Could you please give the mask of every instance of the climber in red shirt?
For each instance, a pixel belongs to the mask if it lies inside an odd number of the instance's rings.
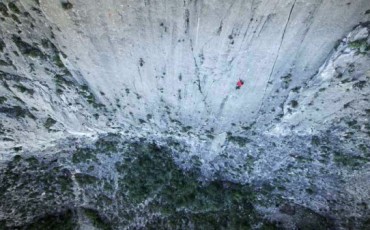
[[[242,85],[243,87],[244,81],[240,79],[239,80],[237,83],[236,89],[240,89],[241,87]]]

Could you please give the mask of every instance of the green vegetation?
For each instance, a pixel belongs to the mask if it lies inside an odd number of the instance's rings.
[[[334,154],[333,159],[335,163],[341,166],[343,166],[353,168],[358,168],[369,162],[369,159],[366,159],[365,157],[354,155],[346,154],[339,152],[335,151]]]
[[[114,188],[112,184],[114,182],[110,181],[109,182],[107,181],[104,182],[104,187],[103,187],[105,191],[114,191]]]
[[[36,220],[31,224],[25,227],[25,229],[30,230],[50,229],[57,230],[71,230],[76,229],[77,225],[76,224],[73,216],[73,212],[70,210],[68,210],[63,213],[61,213],[53,215],[48,215]]]
[[[67,80],[64,75],[62,75],[58,74],[54,76],[54,79],[56,83],[57,89],[58,90],[66,89],[64,88],[67,86],[69,86],[73,84],[72,81]]]
[[[16,85],[13,87],[16,87],[19,91],[23,93],[27,93],[31,95],[35,94],[34,93],[34,90],[32,89],[30,89],[21,84]]]
[[[1,207],[5,212],[9,213],[16,209],[17,215],[23,218],[37,216],[33,223],[19,229],[68,229],[69,221],[58,214],[54,214],[45,216],[45,213],[55,213],[55,207],[62,207],[68,204],[69,201],[74,199],[72,188],[72,182],[71,178],[60,173],[55,159],[46,160],[31,156],[26,159],[17,154],[13,159],[7,163],[6,167],[0,170],[0,174],[5,176],[0,177],[0,193]],[[63,222],[63,227],[57,227]],[[63,219],[62,222],[57,220]],[[6,224],[9,224],[8,219]]]
[[[98,229],[102,230],[106,230],[111,229],[110,225],[100,216],[98,212],[92,209],[84,209],[84,214],[90,221],[92,225]]]
[[[256,226],[265,226],[261,229],[276,229],[276,224],[267,222],[256,212],[254,204],[265,204],[262,202],[271,202],[266,205],[275,205],[276,199],[284,203],[283,198],[276,198],[273,193],[287,189],[284,184],[265,182],[261,181],[258,185],[240,184],[227,181],[221,176],[212,181],[200,181],[200,170],[203,165],[198,156],[190,156],[190,166],[185,170],[178,167],[174,160],[173,149],[181,149],[181,145],[175,141],[168,141],[167,145],[160,146],[155,143],[149,143],[144,139],[132,142],[122,139],[120,135],[108,134],[99,138],[94,145],[88,144],[84,147],[78,148],[75,153],[71,156],[73,163],[87,163],[79,165],[70,165],[66,168],[60,164],[63,158],[45,160],[44,158],[15,156],[8,166],[0,170],[0,185],[0,198],[6,205],[3,211],[8,212],[15,209],[23,217],[33,215],[42,217],[35,219],[33,224],[25,226],[25,229],[35,229],[28,226],[38,226],[44,230],[46,223],[54,229],[58,229],[62,220],[64,229],[71,229],[76,228],[76,210],[59,212],[55,214],[53,207],[69,207],[82,197],[74,197],[72,174],[83,192],[85,208],[79,208],[79,216],[83,215],[94,227],[99,229],[122,228],[138,217],[147,218],[147,222],[143,222],[142,229],[180,229],[195,226],[200,229],[250,229]],[[302,219],[307,215],[311,222],[326,225],[325,219],[316,214],[297,206],[294,211]],[[257,158],[251,155],[246,160],[243,170],[251,172]],[[302,188],[302,192],[316,194],[316,189],[312,184]],[[101,154],[106,152],[112,153],[108,155],[100,155],[100,163],[95,153]],[[303,230],[305,222],[300,222],[296,224]],[[145,201],[144,209],[137,207]],[[232,154],[226,153],[227,158],[232,158]],[[45,213],[53,213],[53,215],[45,215]],[[182,155],[186,151],[180,151]],[[261,195],[265,200],[261,201]],[[117,222],[123,225],[117,226]],[[74,168],[69,171],[69,167]]]
[[[7,226],[6,228],[7,224],[6,226],[6,221],[4,220],[0,220],[0,230],[7,230]]]
[[[182,126],[182,123],[178,120],[170,118],[170,121],[174,123],[179,126]],[[169,109],[166,105],[167,108],[166,109],[168,114],[170,114]]]
[[[292,100],[291,99],[290,104],[292,108],[297,108],[298,106],[298,102],[296,100]]]
[[[8,115],[10,117],[21,118],[25,118],[27,116],[31,118],[32,119],[36,119],[34,115],[31,113],[30,113],[28,109],[23,108],[19,106],[14,106],[12,107],[1,107],[0,109],[0,113],[4,113]]]
[[[180,223],[191,223],[201,229],[218,228],[221,226],[231,229],[248,229],[257,218],[252,203],[255,199],[254,194],[250,187],[223,181],[215,181],[201,184],[197,179],[199,176],[199,169],[196,167],[189,171],[182,171],[173,161],[168,149],[160,147],[153,143],[144,145],[138,143],[131,145],[132,149],[125,154],[125,160],[116,164],[116,168],[122,173],[122,177],[119,181],[120,189],[127,194],[127,202],[133,203],[133,207],[148,198],[155,199],[149,203],[149,211],[162,213],[161,221],[148,223],[148,226],[160,228],[164,224],[174,229]]]
[[[95,177],[87,174],[77,173],[76,175],[75,173],[75,178],[77,182],[81,185],[85,185],[94,184],[98,182],[99,181],[98,178]]]
[[[11,162],[16,163],[22,160],[22,156],[20,155],[16,155],[13,157],[13,161]]]
[[[321,89],[320,87],[319,92],[323,92],[327,89],[324,87],[322,88]]]
[[[46,49],[49,48],[50,48],[51,44],[51,42],[47,39],[42,39],[41,42],[42,47]]]
[[[7,100],[7,98],[3,96],[0,96],[0,105],[5,103]]]
[[[247,143],[250,143],[250,139],[246,138],[247,137],[237,136],[233,136],[231,132],[227,132],[227,139],[228,141],[238,145],[241,147],[245,147]]]
[[[58,67],[61,68],[65,68],[65,66],[60,57],[58,53],[54,55],[53,60],[54,64]]]
[[[101,138],[95,143],[95,147],[98,149],[96,150],[102,153],[115,152],[117,151],[117,147],[119,143],[118,142],[119,137],[120,139],[120,135],[119,135],[111,133],[106,136]]]
[[[0,52],[3,52],[5,47],[6,47],[5,42],[4,44],[3,40],[0,39]],[[0,4],[0,13],[1,11],[1,2]]]
[[[94,171],[95,167],[94,165],[90,165],[87,170],[87,172],[90,172]]]
[[[359,121],[352,119],[354,120],[349,120],[345,121],[346,125],[351,129],[353,129],[350,131],[357,130],[361,130],[361,125],[357,122]],[[352,133],[353,135],[353,132],[349,132],[347,133]]]
[[[57,121],[50,117],[48,117],[44,124],[44,126],[46,129],[50,129],[53,125],[57,123]]]
[[[68,10],[72,9],[73,8],[73,4],[67,1],[68,2],[63,2],[62,5],[63,9]]]
[[[15,13],[18,14],[20,14],[20,11],[18,7],[16,6],[14,2],[10,2],[8,5],[9,9]]]
[[[13,150],[17,152],[21,151],[23,149],[22,146],[16,146],[18,147],[14,147]]]
[[[11,14],[12,19],[19,24],[21,24],[21,22],[17,16],[13,14]],[[32,51],[29,55],[30,56],[35,57],[35,55]]]
[[[0,66],[7,66],[12,65],[7,62],[3,60],[0,60]]]
[[[349,102],[343,105],[344,110],[345,108],[346,110],[349,106],[350,107],[351,102]]]
[[[304,190],[309,194],[312,195],[316,192],[312,189],[312,188],[308,188]]]
[[[184,126],[186,127],[182,127],[182,132],[186,133],[187,132],[188,132],[193,128],[190,126]]]
[[[286,75],[281,77],[282,82],[282,86],[284,89],[288,89],[289,85],[292,80],[292,78],[291,80],[292,76],[290,73]]]
[[[20,52],[24,55],[35,58],[39,58],[44,59],[45,57],[44,53],[40,50],[38,48],[34,47],[27,43],[23,41],[22,40],[19,36],[13,35],[12,38],[13,41],[18,48]]]
[[[39,161],[36,157],[32,156],[24,160],[27,162],[28,162],[29,165],[35,167],[39,164]]]
[[[85,98],[89,104],[90,104],[95,108],[101,108],[106,107],[102,104],[97,102],[95,97],[93,93],[91,93],[88,86],[86,85],[82,85],[79,89],[79,94]]]
[[[353,49],[357,49],[360,53],[365,53],[369,51],[370,51],[370,44],[367,43],[367,39],[365,39],[367,38],[355,41],[349,43],[349,47]]]
[[[95,153],[93,153],[93,150],[89,148],[78,148],[73,154],[72,158],[72,162],[75,164],[82,163],[94,162],[98,162],[98,160]]]
[[[358,144],[358,147],[361,151],[362,152],[368,157],[370,156],[370,151],[368,151],[368,147],[364,144],[360,144],[359,146]]]
[[[255,124],[255,122],[251,123],[250,125],[246,126],[242,126],[242,129],[246,131],[250,131],[253,127]]]
[[[57,94],[59,95],[63,94],[63,90],[59,88],[57,88],[56,91]]]
[[[0,2],[0,12],[3,16],[7,17],[9,16],[8,11],[8,9],[6,5],[2,2]],[[0,50],[1,51],[2,51],[1,47]]]
[[[312,135],[311,144],[315,146],[319,146],[320,144],[320,138],[318,136],[314,135],[313,137]]]
[[[354,84],[353,83],[353,88],[361,90],[367,85],[367,81],[361,80],[363,81],[359,81]]]
[[[370,229],[370,218],[369,218],[366,220],[365,221],[363,224],[363,228],[361,229]],[[370,14],[370,10],[368,10],[369,12]]]
[[[295,93],[298,93],[301,88],[302,87],[298,86],[291,89],[291,91]]]
[[[250,155],[246,158],[245,167],[247,169],[248,173],[251,173],[253,171],[255,162],[257,160],[252,156]]]
[[[137,93],[135,93],[136,96],[139,101],[142,97],[142,96]]]

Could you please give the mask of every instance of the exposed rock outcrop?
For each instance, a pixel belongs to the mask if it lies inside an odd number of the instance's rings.
[[[174,1],[153,0],[133,1],[48,1],[36,0],[14,1],[0,1],[0,177],[0,228],[35,229],[44,226],[90,229],[138,229],[151,227],[165,229],[234,229],[279,227],[289,229],[365,229],[369,227],[370,183],[370,82],[370,2],[366,0],[349,1],[303,0],[276,1],[264,0],[206,1],[196,0]],[[235,84],[241,78],[245,84],[237,90]]]

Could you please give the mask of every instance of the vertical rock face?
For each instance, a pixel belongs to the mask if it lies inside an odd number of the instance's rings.
[[[0,228],[40,229],[46,226],[89,229],[138,229],[151,227],[165,229],[230,229],[282,227],[288,229],[365,229],[369,227],[370,161],[370,4],[369,0],[343,1],[315,0],[253,0],[213,1],[193,0],[176,1],[152,0],[132,1],[32,0],[16,1],[4,0],[0,5]],[[239,80],[245,81],[239,90],[235,87]]]

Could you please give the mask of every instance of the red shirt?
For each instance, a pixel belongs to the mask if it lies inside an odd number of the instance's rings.
[[[240,87],[244,84],[243,81],[239,80],[237,83],[237,86]]]

